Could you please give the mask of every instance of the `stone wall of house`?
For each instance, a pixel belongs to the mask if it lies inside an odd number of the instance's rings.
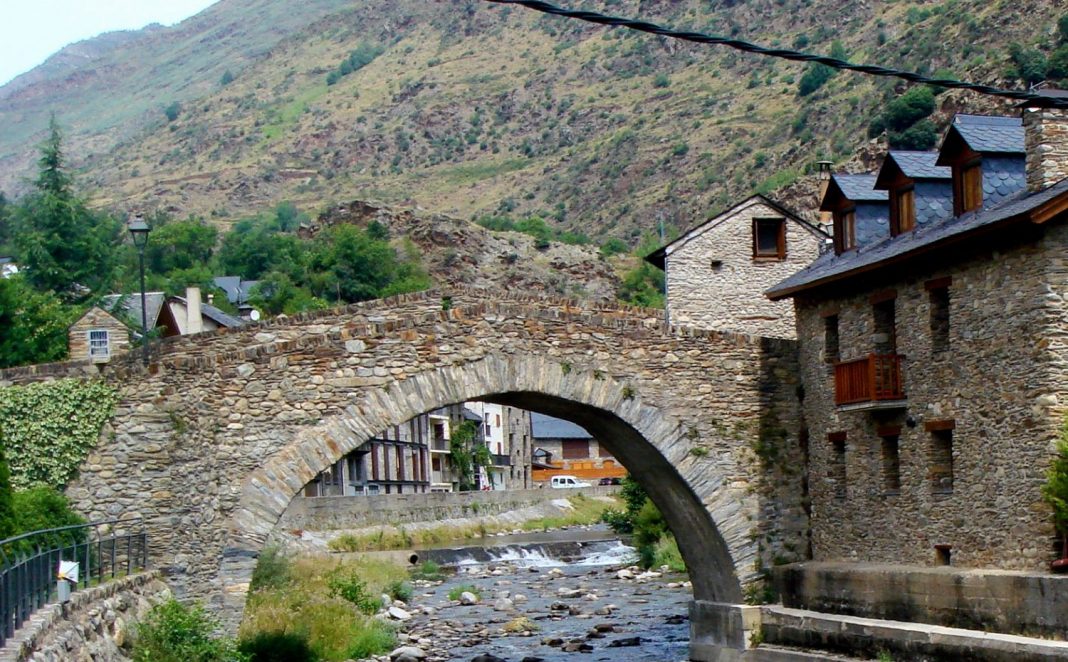
[[[573,490],[534,489],[411,494],[339,497],[296,498],[290,503],[278,524],[279,530],[343,531],[383,525],[394,525],[485,517],[525,508],[568,496],[607,496],[615,493],[620,488],[612,486],[596,486]]]
[[[89,359],[89,330],[107,330],[109,334],[110,351],[113,356],[127,352],[130,346],[129,332],[125,325],[111,315],[99,308],[93,307],[85,315],[69,328],[68,334],[69,340],[69,357],[72,361]]]
[[[105,373],[123,392],[114,417],[66,492],[90,518],[142,514],[150,529],[150,555],[178,595],[200,597],[238,616],[259,551],[293,497],[325,467],[383,429],[445,405],[479,399],[568,418],[611,443],[610,450],[650,492],[677,534],[700,600],[740,601],[743,584],[757,580],[773,558],[802,559],[807,524],[801,487],[795,342],[666,326],[656,311],[476,291],[457,288],[274,320],[243,328],[163,340],[147,371],[135,358],[112,364]],[[31,371],[0,375],[15,382],[42,378]]]
[[[718,220],[714,225],[675,250],[666,259],[666,287],[668,312],[672,324],[784,338],[796,338],[793,309],[790,302],[771,302],[762,294],[769,288],[807,265],[817,257],[822,240],[810,230],[791,220],[786,220],[786,256],[784,260],[753,257],[753,218],[782,218],[782,214],[764,204],[755,202],[732,215]]]
[[[1068,383],[1068,320],[1064,307],[1068,277],[1068,231],[1063,226],[1041,231],[1017,231],[1015,238],[1003,237],[972,259],[942,268],[937,264],[911,270],[906,280],[878,280],[869,275],[855,294],[797,302],[804,394],[804,411],[810,433],[810,479],[813,556],[818,561],[856,561],[932,565],[946,561],[935,549],[943,545],[953,566],[1041,570],[1056,556],[1051,514],[1040,493],[1065,410],[1065,390]],[[875,349],[872,294],[894,288],[897,341],[907,408],[887,411],[844,411],[834,405],[834,367],[826,360],[826,314],[838,315],[840,354],[843,361],[864,357]],[[949,348],[937,350],[932,330],[930,280],[949,278]],[[882,439],[897,429],[900,487],[894,490],[888,477],[892,445]],[[952,439],[952,482],[945,480],[947,435]],[[844,462],[830,435],[844,436]]]
[[[53,604],[39,610],[0,651],[0,662],[66,662],[72,660],[92,660],[96,662],[127,662],[133,627],[145,617],[152,607],[171,598],[171,591],[161,579],[158,572],[152,571],[120,579],[73,593],[69,602],[62,604]]]

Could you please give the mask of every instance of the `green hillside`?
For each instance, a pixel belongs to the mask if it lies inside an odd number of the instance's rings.
[[[559,226],[600,238],[615,236],[631,242],[658,224],[685,227],[743,194],[789,185],[821,157],[842,163],[868,144],[870,125],[906,85],[839,72],[805,97],[798,93],[807,69],[802,65],[580,23],[479,1],[367,0],[359,3],[325,0],[301,3],[299,13],[285,0],[225,0],[193,19],[122,43],[81,68],[0,93],[0,189],[17,193],[51,109],[70,132],[69,150],[99,204],[202,214],[223,224],[287,198],[313,210],[356,198],[468,217],[539,214]],[[566,3],[561,4],[641,17],[682,28],[741,37],[768,45],[847,54],[848,58],[1022,88],[1008,52],[1013,41],[1049,56],[1058,44],[1055,0],[949,0],[945,2],[802,0],[609,0]],[[954,91],[936,96],[931,121],[938,130],[956,110],[1008,109],[1005,103]]]

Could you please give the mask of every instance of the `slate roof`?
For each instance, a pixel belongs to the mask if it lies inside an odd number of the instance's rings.
[[[568,421],[535,412],[531,412],[532,435],[534,439],[590,439],[594,438],[584,428]]]
[[[984,159],[982,168],[983,176],[982,182],[984,206],[997,204],[1027,187],[1026,174],[1026,157],[1014,155],[1004,156],[991,156]]]
[[[950,167],[939,166],[935,165],[939,156],[938,152],[930,151],[916,151],[890,150],[887,156],[887,161],[891,160],[901,169],[905,176],[914,179],[951,179],[952,172]]]
[[[252,287],[258,284],[259,281],[243,281],[239,276],[221,276],[212,278],[215,286],[220,288],[226,293],[228,301],[233,304],[238,305],[246,304]]]
[[[958,134],[973,151],[981,153],[1024,153],[1024,131],[1021,117],[982,116],[957,114],[950,129]]]
[[[888,192],[873,189],[877,178],[875,174],[833,174],[832,179],[847,199],[854,201],[888,201]]]
[[[895,237],[890,237],[839,256],[829,253],[823,255],[806,268],[794,274],[768,290],[766,295],[775,300],[790,296],[796,292],[822,283],[846,277],[855,272],[876,267],[884,261],[914,253],[918,254],[949,240],[996,224],[1033,211],[1050,201],[1068,194],[1068,178],[1044,190],[1034,193],[1023,190],[993,208],[950,218],[944,222],[919,227],[915,230]]]
[[[137,329],[141,328],[142,317],[141,312],[141,299],[140,292],[132,294],[124,295],[117,294],[107,295],[101,299],[100,307],[106,311],[116,316],[121,316]],[[146,292],[145,300],[147,315],[147,327],[150,331],[157,326],[159,315],[165,301],[165,292]],[[121,306],[115,308],[121,297]]]

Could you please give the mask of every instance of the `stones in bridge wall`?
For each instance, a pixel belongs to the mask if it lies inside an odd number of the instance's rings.
[[[809,485],[812,497],[812,539],[815,560],[935,565],[939,561],[935,546],[948,545],[953,566],[1039,570],[1056,556],[1052,517],[1040,493],[1063,419],[1068,371],[1068,316],[1063,301],[1068,292],[1068,228],[1048,228],[1040,239],[984,253],[971,260],[913,270],[905,280],[868,280],[857,294],[797,302],[804,393],[804,413],[810,429]],[[835,375],[826,352],[826,315],[837,314],[840,356],[844,361],[865,357],[875,349],[872,295],[884,288],[895,289],[896,334],[907,408],[888,411],[846,411],[835,407]],[[931,319],[932,297],[926,285],[949,286],[949,347],[936,349]],[[898,429],[899,488],[887,482],[888,456],[881,436]],[[947,466],[938,449],[951,436],[952,484],[940,479]],[[844,436],[844,459],[828,435]]]
[[[740,582],[752,582],[771,562],[803,559],[807,527],[799,468],[796,344],[787,341],[665,327],[652,310],[577,307],[574,301],[495,296],[476,291],[454,290],[444,311],[441,293],[411,295],[387,301],[166,342],[151,369],[145,372],[134,362],[113,366],[105,374],[124,390],[111,426],[67,490],[81,511],[90,517],[141,514],[150,528],[151,556],[176,592],[240,610],[256,555],[294,495],[318,472],[383,428],[444,405],[491,396],[500,403],[570,417],[605,439],[615,456],[644,483],[673,522],[695,577],[695,594],[740,601]]]
[[[133,626],[142,620],[155,605],[165,601],[171,597],[170,589],[160,579],[158,572],[152,571],[124,578],[73,593],[68,603],[50,605],[40,610],[16,634],[0,652],[0,662],[68,662],[72,660],[92,660],[96,662],[125,662],[129,659],[123,647],[130,644]]]
[[[427,493],[390,495],[322,497],[311,498],[297,497],[289,504],[276,527],[283,531],[306,530],[321,531],[350,530],[379,525],[401,525],[414,523],[491,516],[540,504],[556,499],[579,495],[592,496],[605,496],[617,493],[620,488],[613,486],[597,486],[588,488],[563,490],[546,488],[542,489]]]
[[[782,213],[754,198],[733,212],[709,221],[707,228],[694,230],[692,239],[680,238],[678,245],[666,258],[666,289],[668,310],[673,324],[786,338],[796,337],[793,307],[790,301],[772,302],[763,295],[764,291],[811,263],[817,256],[822,239],[812,230],[791,219],[786,219],[786,257],[782,260],[771,258],[753,258],[753,221],[758,218],[784,218]]]
[[[1008,571],[837,563],[802,563],[775,568],[773,574],[776,591],[786,607],[891,620],[923,623],[991,632],[1022,634],[1033,636],[1061,638],[1068,629],[1068,611],[1062,607],[1068,603],[1068,576]]]

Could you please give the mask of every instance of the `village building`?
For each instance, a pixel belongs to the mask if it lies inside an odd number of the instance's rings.
[[[535,412],[530,414],[531,425],[534,448],[533,458],[536,468],[533,473],[535,482],[541,484],[548,482],[554,475],[571,475],[586,481],[597,482],[603,479],[618,479],[628,474],[607,448],[580,426],[571,422]]]
[[[777,337],[793,337],[795,333],[793,308],[786,302],[769,302],[762,294],[767,288],[814,260],[829,237],[817,227],[765,196],[756,195],[684,232],[679,238],[644,258],[665,272],[667,317],[672,324]]]
[[[836,223],[836,249],[768,290],[772,301],[794,300],[802,370],[805,449],[809,490],[812,558],[816,560],[1041,570],[1059,553],[1052,517],[1041,492],[1065,418],[1068,384],[1068,111],[1034,107],[1023,110],[1023,118],[957,116],[936,154],[890,153],[873,188],[886,192],[891,212],[888,233],[859,232],[865,225],[857,215],[855,251],[847,223]],[[836,176],[821,205],[838,211],[867,195]]]
[[[836,174],[831,176],[821,198],[820,211],[830,213],[832,217],[834,253],[839,254],[854,249],[860,244],[869,244],[880,238],[889,235],[889,216],[888,193],[875,189],[877,176],[873,174]]]
[[[118,319],[100,307],[93,306],[68,328],[68,352],[70,360],[88,360],[94,363],[108,363],[114,355],[128,352],[130,345],[130,333],[128,327]]]

